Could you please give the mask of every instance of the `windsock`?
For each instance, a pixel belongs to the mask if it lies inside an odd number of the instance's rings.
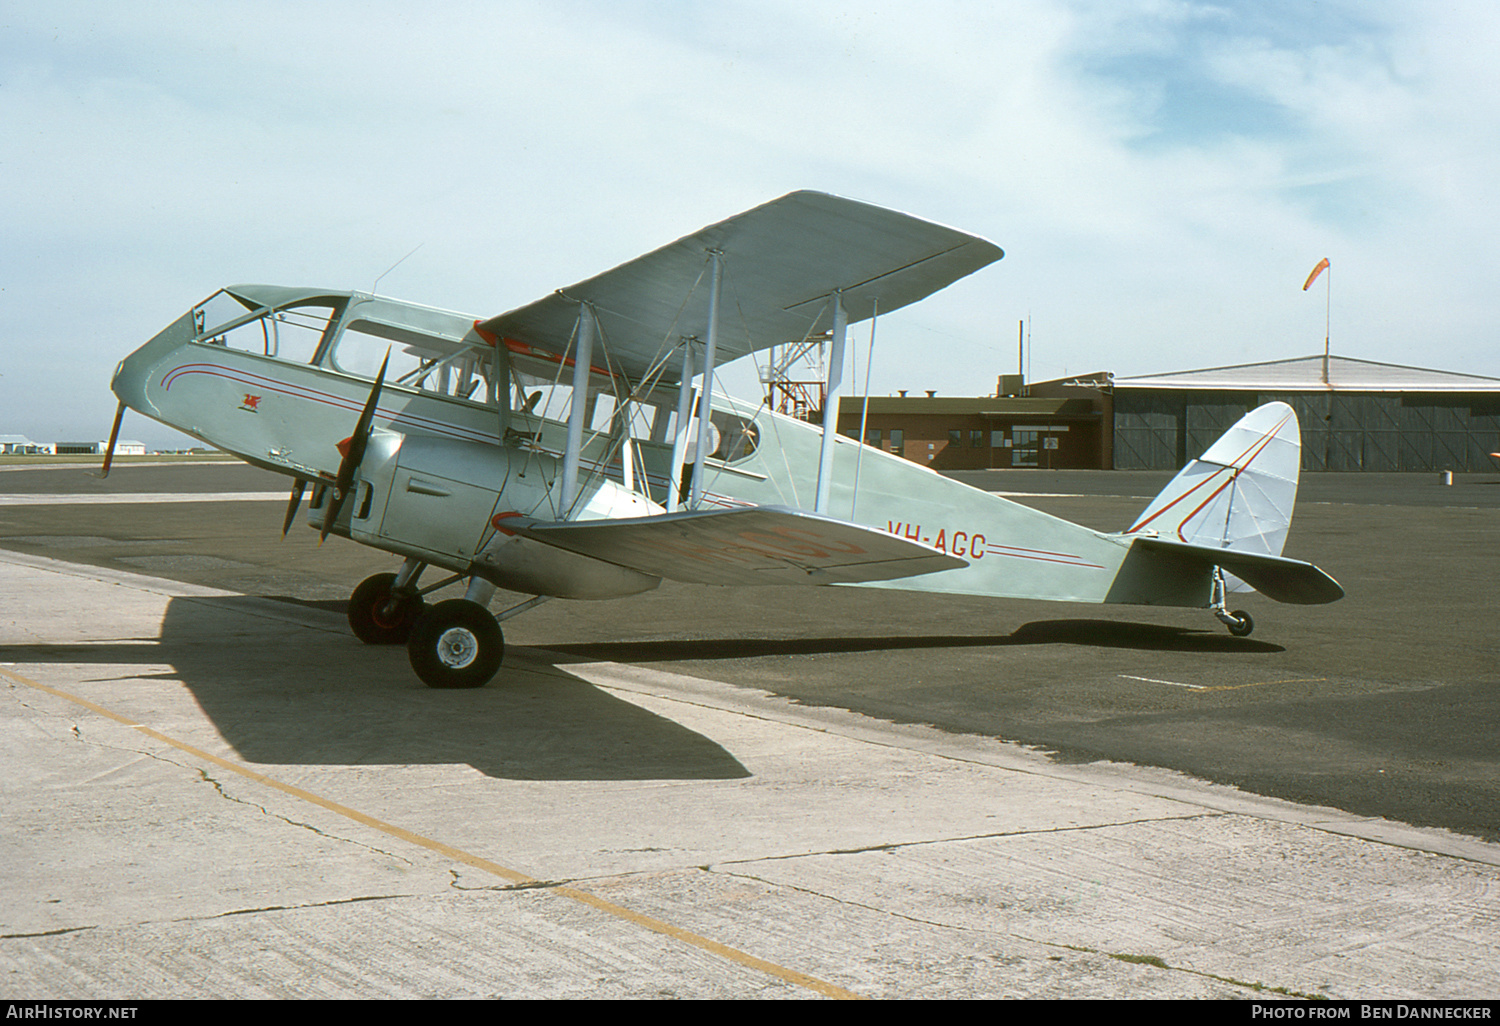
[[[1313,269],[1306,281],[1303,287],[1303,292],[1307,291],[1319,275],[1326,269],[1330,268],[1330,263],[1327,258],[1323,258]]]

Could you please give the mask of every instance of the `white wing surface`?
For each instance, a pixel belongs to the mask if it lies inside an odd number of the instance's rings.
[[[556,547],[655,576],[688,583],[723,585],[816,585],[865,583],[963,567],[967,561],[885,532],[784,507],[763,506],[624,519],[539,523],[517,518],[505,521],[505,530]]]
[[[720,363],[827,329],[827,297],[840,289],[850,323],[907,306],[1004,256],[1000,248],[983,239],[903,213],[821,193],[802,190],[742,213],[540,300],[482,322],[478,328],[488,336],[501,338],[515,356],[566,352],[582,302],[593,304],[611,363],[637,381],[685,336],[704,337],[709,299],[707,264],[710,249],[722,253],[724,298],[718,342]],[[675,383],[679,370],[668,366],[660,380]]]

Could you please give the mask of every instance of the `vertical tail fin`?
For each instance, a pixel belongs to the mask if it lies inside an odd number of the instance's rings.
[[[1246,414],[1197,459],[1189,462],[1124,533],[1156,536],[1171,541],[1278,557],[1284,545],[1294,509],[1300,466],[1300,430],[1294,410],[1285,403],[1271,402]]]

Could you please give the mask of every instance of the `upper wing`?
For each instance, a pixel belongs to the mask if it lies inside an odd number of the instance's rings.
[[[501,339],[518,356],[566,353],[581,303],[592,303],[613,364],[637,381],[684,335],[703,337],[708,317],[707,251],[723,253],[725,315],[717,342],[720,362],[805,337],[826,308],[829,295],[840,289],[850,323],[906,306],[1004,256],[1000,249],[986,240],[895,211],[816,192],[798,191],[743,213],[540,300],[480,323],[481,332]],[[680,369],[668,366],[662,373],[663,382],[676,382]]]
[[[539,523],[517,518],[505,521],[505,530],[563,549],[656,576],[689,583],[724,585],[814,585],[864,583],[963,567],[966,561],[879,530],[783,507],[762,506],[625,519]]]

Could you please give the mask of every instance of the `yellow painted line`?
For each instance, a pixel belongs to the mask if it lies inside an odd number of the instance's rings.
[[[0,666],[0,676],[83,707],[185,753],[283,793],[305,801],[346,818],[516,884],[539,884],[543,881],[452,846],[367,815],[356,810],[179,741],[97,703],[41,683]],[[731,961],[831,998],[858,1000],[861,996],[832,984],[767,961],[657,919],[634,912],[590,893],[570,887],[545,885],[543,889],[581,903],[655,933],[668,936]]]

